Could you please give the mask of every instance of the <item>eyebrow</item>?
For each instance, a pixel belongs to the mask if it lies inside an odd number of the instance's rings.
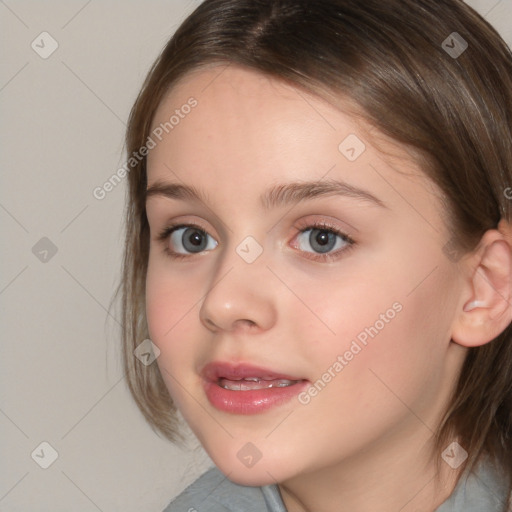
[[[262,205],[267,209],[296,204],[302,201],[320,197],[342,196],[360,200],[384,208],[388,208],[383,201],[367,191],[342,181],[334,180],[325,180],[327,181],[295,182],[275,185],[266,191],[260,198]],[[208,203],[207,195],[194,187],[182,184],[157,181],[146,190],[146,200],[153,196],[163,196],[169,198],[183,200],[193,200]]]

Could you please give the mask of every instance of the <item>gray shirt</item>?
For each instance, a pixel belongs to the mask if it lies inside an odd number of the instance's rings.
[[[238,485],[228,480],[218,469],[214,468],[206,472],[179,495],[163,512],[287,512],[277,485],[272,485],[261,487],[248,487]],[[503,477],[488,464],[481,463],[473,473],[463,473],[453,493],[435,512],[505,512],[506,498],[506,483]]]

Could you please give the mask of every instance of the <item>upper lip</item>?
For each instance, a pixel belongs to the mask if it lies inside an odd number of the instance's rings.
[[[235,364],[228,362],[211,362],[204,367],[201,373],[202,377],[211,382],[217,382],[221,379],[236,380],[240,380],[248,378],[258,378],[262,380],[282,380],[299,381],[303,379],[274,371],[266,368],[245,364]]]

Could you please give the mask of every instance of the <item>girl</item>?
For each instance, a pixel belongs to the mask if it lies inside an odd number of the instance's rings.
[[[217,466],[201,477],[168,507],[168,511],[199,511],[504,512],[509,508],[512,479],[512,391],[510,187],[512,183],[512,57],[505,43],[480,16],[460,0],[205,0],[180,26],[151,70],[132,110],[127,133],[130,170],[123,289],[124,325],[124,361],[132,395],[151,426],[171,440],[179,440],[177,413],[182,415]]]

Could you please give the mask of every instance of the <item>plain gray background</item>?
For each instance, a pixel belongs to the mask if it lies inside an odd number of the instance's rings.
[[[123,136],[128,114],[148,69],[180,22],[200,3],[196,0],[141,0],[28,1],[0,0],[0,33],[3,56],[0,74],[0,137],[2,177],[0,192],[0,221],[4,240],[0,278],[0,309],[4,335],[1,343],[0,412],[1,450],[0,511],[158,512],[211,463],[191,439],[189,449],[181,450],[157,436],[145,422],[129,396],[121,367],[117,318],[106,314],[119,276],[122,253],[122,220],[125,183],[120,184],[101,201],[93,197],[93,190],[104,183],[124,163]],[[512,45],[512,0],[472,0],[467,2],[483,14]],[[46,470],[40,467],[52,461],[52,447],[59,456]]]

